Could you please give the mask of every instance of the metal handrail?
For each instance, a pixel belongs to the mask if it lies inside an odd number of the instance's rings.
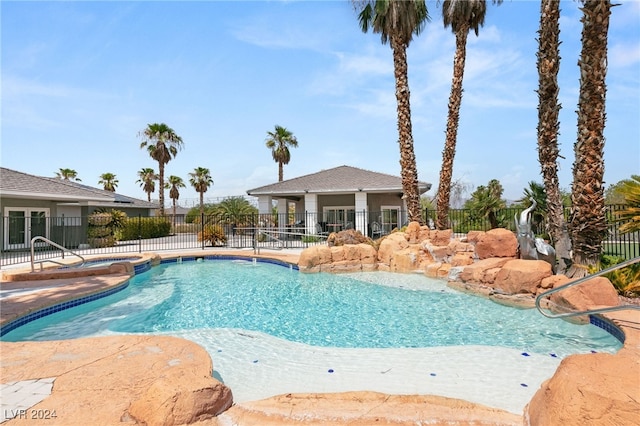
[[[41,272],[43,269],[43,262],[49,262],[64,266],[67,266],[63,263],[51,259],[47,259],[36,261],[34,261],[35,255],[35,242],[39,240],[47,243],[63,251],[63,259],[64,257],[64,252],[67,252],[80,258],[82,262],[80,266],[84,265],[85,261],[86,261],[84,257],[63,246],[60,245],[44,237],[40,236],[36,236],[31,239],[31,272],[35,271],[34,263],[39,263]]]
[[[597,272],[572,281],[561,286],[545,292],[537,296],[535,301],[535,305],[539,312],[546,317],[551,318],[562,318],[579,316],[631,309],[634,310],[640,310],[640,306],[634,305],[623,305],[573,312],[569,312],[557,314],[551,314],[543,311],[543,308],[539,305],[543,299],[554,293],[582,283],[591,279],[625,267],[640,261],[640,257],[635,257],[637,258],[630,259]]]

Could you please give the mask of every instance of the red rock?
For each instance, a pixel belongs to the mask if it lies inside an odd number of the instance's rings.
[[[534,295],[537,293],[537,289],[540,285],[542,280],[552,275],[551,265],[545,261],[539,260],[531,260],[515,259],[506,262],[496,276],[493,283],[493,287],[501,290],[508,294],[530,293]]]
[[[501,228],[497,228],[486,232],[478,236],[478,240],[476,244],[476,254],[479,259],[484,259],[498,257],[508,257],[515,258],[517,253],[518,243],[515,234],[509,230]]]
[[[601,353],[569,356],[562,361],[552,378],[544,382],[525,409],[525,414],[531,426],[561,425],[566,426],[597,426],[602,425],[637,426],[640,418],[640,358],[637,351],[623,348],[616,355]]]
[[[587,310],[599,306],[617,306],[619,303],[619,298],[616,289],[606,277],[596,277],[582,283],[557,292],[551,295],[550,299],[552,303],[572,310],[581,311]],[[553,284],[555,288],[567,283],[567,280],[559,280]]]
[[[477,283],[484,282],[483,278],[487,270],[502,267],[510,259],[506,258],[489,258],[487,259],[481,260],[471,265],[465,267],[459,276],[459,279],[464,282],[472,282]]]

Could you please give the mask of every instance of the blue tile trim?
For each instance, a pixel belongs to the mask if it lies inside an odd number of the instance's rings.
[[[624,344],[625,339],[625,335],[623,331],[611,321],[595,315],[589,315],[590,323],[596,326],[601,328],[616,338],[622,343]]]
[[[98,293],[91,294],[80,298],[60,303],[28,314],[12,321],[0,327],[0,336],[3,336],[7,333],[25,324],[40,318],[77,306],[97,300],[101,298],[106,297],[127,288],[129,284],[129,279],[123,283],[117,286]]]
[[[147,261],[139,264],[134,265],[134,271],[135,275],[136,275],[149,271],[151,268],[151,261]]]
[[[205,255],[201,256],[189,256],[161,259],[160,264],[169,264],[178,263],[178,259],[181,259],[181,262],[186,262],[197,261],[198,259],[211,260],[241,260],[251,262],[255,259],[259,263],[267,263],[285,267],[294,269],[295,270],[299,270],[298,265],[274,259],[263,258],[247,256],[223,255]]]

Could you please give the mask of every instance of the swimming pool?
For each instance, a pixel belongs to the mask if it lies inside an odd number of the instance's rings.
[[[449,289],[443,281],[429,279],[423,276],[377,272],[339,275],[305,274],[277,265],[259,262],[207,260],[158,266],[131,279],[127,288],[113,295],[62,311],[21,326],[3,336],[6,341],[64,339],[126,333],[168,334],[186,338],[202,345],[212,356],[216,377],[231,387],[236,402],[258,399],[287,392],[328,392],[364,390],[406,394],[417,393],[455,397],[519,413],[540,384],[551,376],[562,358],[568,354],[595,351],[615,352],[622,346],[617,339],[597,327],[544,318],[535,311],[510,308]]]
[[[5,336],[3,340],[47,340],[86,337],[107,332],[124,333],[169,333],[195,329],[220,328],[257,331],[293,342],[324,347],[363,348],[407,348],[467,345],[503,346],[535,353],[553,353],[561,357],[574,353],[594,351],[616,351],[622,344],[599,327],[578,325],[543,317],[533,309],[522,310],[503,306],[482,298],[467,295],[448,288],[443,281],[412,274],[404,275],[380,272],[337,275],[327,274],[305,274],[273,264],[240,260],[193,262],[159,266],[132,278],[127,289],[107,297],[51,315],[18,328]]]

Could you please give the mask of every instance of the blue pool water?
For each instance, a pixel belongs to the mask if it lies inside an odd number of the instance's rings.
[[[340,275],[324,274],[305,274],[275,264],[238,261],[209,260],[159,266],[132,278],[129,286],[116,294],[33,321],[6,334],[2,339],[8,341],[66,339],[118,333],[168,333],[207,329],[238,329],[262,332],[283,339],[315,346],[353,348],[411,348],[464,345],[500,346],[561,357],[574,353],[597,351],[616,352],[621,346],[620,342],[604,330],[592,325],[578,325],[546,318],[533,309],[522,310],[503,306],[482,298],[464,294],[448,288],[443,281],[422,276],[379,272]]]

